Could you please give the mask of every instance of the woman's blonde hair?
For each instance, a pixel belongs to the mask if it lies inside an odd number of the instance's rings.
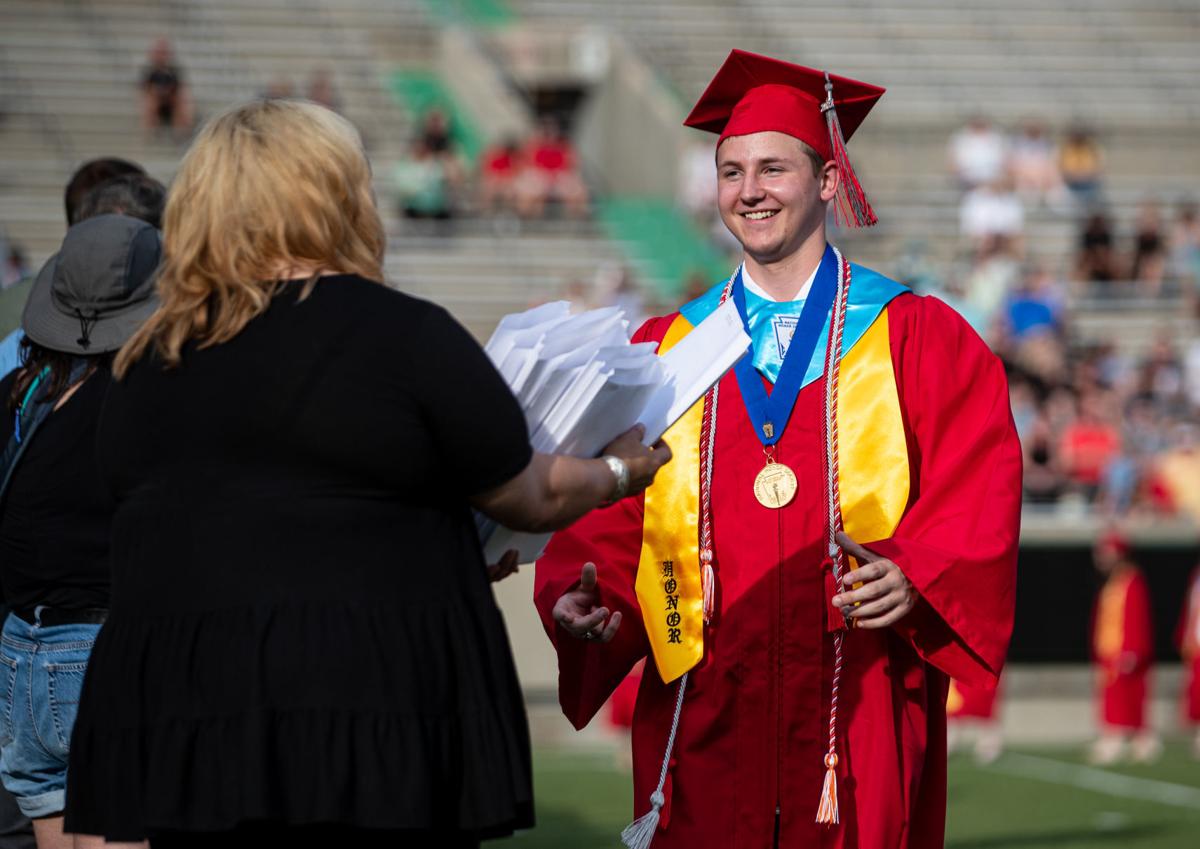
[[[182,346],[195,338],[203,347],[228,341],[265,309],[280,286],[281,268],[312,267],[381,281],[385,235],[372,193],[370,169],[358,133],[347,120],[314,103],[292,100],[262,100],[234,107],[208,122],[189,149],[172,184],[164,214],[163,260],[157,284],[161,305],[118,353],[113,369],[118,378],[152,347],[169,367],[179,364]]]

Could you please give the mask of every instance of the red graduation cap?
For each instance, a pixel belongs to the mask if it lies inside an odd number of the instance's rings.
[[[741,50],[732,50],[683,124],[719,135],[718,146],[728,137],[767,131],[783,132],[805,142],[826,160],[838,163],[841,179],[839,212],[844,222],[860,226],[875,224],[877,219],[854,174],[844,145],[884,92],[881,87]]]

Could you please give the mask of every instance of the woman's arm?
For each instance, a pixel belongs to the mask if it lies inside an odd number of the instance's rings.
[[[603,459],[582,459],[561,455],[536,453],[523,471],[508,481],[471,499],[474,507],[509,528],[522,531],[544,532],[564,528],[591,510],[613,499],[619,481]],[[671,450],[661,441],[649,449],[640,444],[644,429],[639,425],[617,438],[604,449],[604,454],[614,456],[624,462],[629,471],[629,484],[622,496],[638,494],[651,484],[658,469],[671,459]]]

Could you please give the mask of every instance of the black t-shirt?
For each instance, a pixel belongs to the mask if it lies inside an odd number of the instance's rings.
[[[317,283],[309,298],[298,300],[303,282],[292,282],[231,341],[207,348],[185,347],[180,367],[165,370],[155,360],[140,362],[111,389],[98,436],[101,469],[119,504],[113,532],[114,604],[179,605],[190,611],[285,597],[324,598],[327,592],[360,599],[388,590],[440,592],[479,568],[480,558],[467,498],[515,477],[531,458],[526,425],[515,399],[478,344],[441,308],[355,276],[328,276]]]
[[[111,380],[108,370],[94,372],[60,408],[52,412],[33,436],[14,472],[0,510],[0,571],[5,603],[11,608],[26,609],[41,605],[74,609],[107,607],[110,592],[109,535],[114,505],[100,477],[96,454],[96,429],[105,395]],[[13,371],[0,382],[0,441],[6,444],[13,434],[14,416],[6,404],[17,372]]]

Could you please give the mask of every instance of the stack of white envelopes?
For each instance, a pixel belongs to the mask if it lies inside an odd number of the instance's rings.
[[[619,307],[609,307],[571,315],[567,301],[553,302],[502,318],[485,349],[524,410],[534,451],[595,458],[610,441],[639,422],[646,427],[645,444],[652,444],[720,379],[746,351],[751,343],[731,299],[721,306],[661,357],[656,354],[657,342],[630,344],[628,323]],[[493,563],[508,549],[518,549],[522,563],[539,557],[551,535],[518,533],[481,519],[480,528],[488,561]]]

